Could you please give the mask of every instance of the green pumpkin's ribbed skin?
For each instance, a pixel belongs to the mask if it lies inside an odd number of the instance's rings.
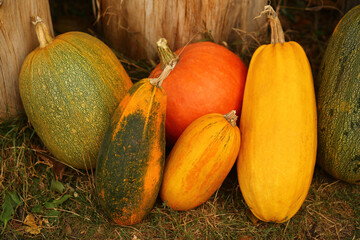
[[[355,183],[360,184],[360,6],[357,6],[348,12],[342,19],[336,28],[330,40],[324,55],[318,78],[317,87],[318,119],[318,164],[334,177],[350,183]]]
[[[166,99],[165,91],[161,88],[151,85],[147,79],[137,82],[129,91],[129,94],[123,99],[115,111],[110,125],[105,135],[98,158],[96,174],[96,189],[100,205],[117,224],[124,225],[132,225],[141,221],[151,211],[159,192],[164,167],[165,155],[165,129]]]
[[[95,167],[97,157],[103,137],[113,112],[132,84],[126,72],[112,51],[101,41],[87,34],[78,32],[69,32],[56,37],[52,43],[43,48],[37,48],[27,56],[23,64],[19,80],[20,95],[27,115],[36,132],[50,152],[60,161],[73,167],[82,169]]]

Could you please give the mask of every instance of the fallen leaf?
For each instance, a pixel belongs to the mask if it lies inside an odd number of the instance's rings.
[[[16,192],[7,192],[3,203],[1,207],[2,207],[2,211],[0,215],[0,221],[3,222],[3,228],[1,234],[4,232],[8,221],[12,220],[13,216],[15,212],[16,207],[22,205],[22,201],[21,200],[18,196]]]
[[[44,218],[42,222],[48,226],[50,226],[50,224],[47,218]]]
[[[63,175],[67,166],[60,162],[52,159],[48,157],[47,156],[40,152],[36,152],[37,156],[39,156],[39,158],[43,160],[42,164],[43,163],[51,167],[55,176],[56,179],[58,180],[62,180]]]
[[[43,160],[43,162],[40,162],[47,165],[51,167],[53,167],[53,161],[51,159],[44,155],[40,153],[36,152],[36,155],[40,157],[39,158]]]
[[[55,176],[57,180],[62,180],[63,175],[67,166],[62,163],[57,161],[53,161],[53,171]]]
[[[59,181],[55,179],[52,179],[51,181],[50,190],[52,190],[61,194],[64,192],[65,188],[63,184]]]
[[[68,236],[72,234],[72,230],[70,225],[68,223],[65,228],[65,232],[67,236],[68,234]]]
[[[251,240],[255,239],[251,236],[241,236],[241,238],[240,236],[238,240]]]
[[[28,214],[25,219],[24,221],[25,227],[25,231],[31,234],[35,235],[40,234],[41,230],[42,221],[40,220],[37,225],[35,218],[32,214]]]

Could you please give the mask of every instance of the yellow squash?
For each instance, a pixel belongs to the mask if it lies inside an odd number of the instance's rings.
[[[160,192],[161,199],[170,207],[176,210],[188,210],[196,207],[200,205],[210,198],[213,193],[219,188],[234,164],[238,155],[240,144],[240,134],[239,129],[236,125],[237,117],[234,110],[225,115],[214,113],[205,115],[197,119],[188,126],[177,141],[166,161],[163,181]]]
[[[316,159],[317,137],[317,126],[315,96],[311,69],[305,53],[301,46],[295,42],[285,42],[280,22],[271,6],[268,10],[272,34],[272,42],[268,45],[263,45],[258,48],[252,57],[246,82],[240,124],[240,129],[242,136],[242,144],[239,155],[237,166],[239,184],[244,198],[252,213],[259,219],[269,222],[283,222],[288,220],[298,211],[305,199],[311,183]]]

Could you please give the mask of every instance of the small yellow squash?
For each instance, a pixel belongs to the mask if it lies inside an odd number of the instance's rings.
[[[238,155],[240,144],[240,132],[236,124],[237,117],[234,110],[225,115],[214,113],[205,115],[199,118],[190,124],[181,135],[172,150],[166,161],[162,186],[160,191],[160,195],[163,201],[171,208],[177,210],[188,210],[196,207],[208,200],[215,191],[219,188],[234,164]]]

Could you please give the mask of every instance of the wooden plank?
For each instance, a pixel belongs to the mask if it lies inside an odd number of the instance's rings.
[[[52,25],[48,0],[2,0],[2,3],[0,7],[0,119],[12,117],[24,111],[23,110],[18,88],[18,78],[22,64],[27,54],[37,47],[38,43],[35,32],[35,28],[31,22],[31,16],[38,15],[42,17],[48,25],[52,33]]]
[[[107,42],[113,47],[133,59],[144,59],[142,58],[154,59],[157,57],[156,46],[156,42],[159,38],[164,37],[168,40],[169,47],[174,50],[183,46],[191,40],[195,41],[204,38],[204,33],[210,32],[213,38],[216,43],[226,42],[229,40],[234,27],[238,27],[252,31],[258,29],[262,20],[253,20],[254,15],[259,14],[263,9],[267,1],[263,0],[252,1],[246,0],[120,0],[100,0],[100,13],[102,25]]]

